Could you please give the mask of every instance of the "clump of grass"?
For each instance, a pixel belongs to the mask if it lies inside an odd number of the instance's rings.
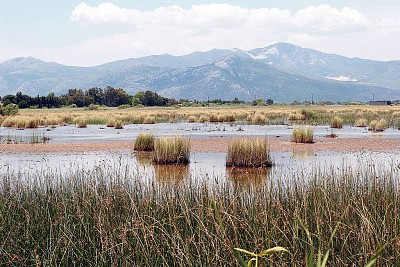
[[[190,149],[190,139],[184,139],[179,136],[174,137],[164,137],[156,139],[154,143],[153,161],[158,164],[185,164],[189,163]]]
[[[339,129],[343,127],[343,119],[340,117],[336,116],[332,118],[330,124],[331,128],[337,128]]]
[[[143,120],[143,124],[155,124],[156,122],[156,118],[153,116],[146,116]]]
[[[267,119],[264,115],[260,114],[259,115],[258,113],[253,115],[248,119],[250,119],[249,121],[253,124],[264,124],[267,120]]]
[[[304,127],[297,127],[293,128],[292,135],[292,142],[299,143],[314,143],[313,136],[314,131],[312,127],[308,126]]]
[[[106,127],[114,127],[115,125],[115,119],[109,119],[107,122]]]
[[[218,116],[217,114],[211,113],[210,115],[209,113],[208,121],[212,123],[214,122],[218,122],[219,121]]]
[[[204,123],[208,121],[209,117],[205,115],[200,115],[199,120],[197,120],[201,123]]]
[[[288,115],[288,119],[293,121],[297,121],[304,120],[306,119],[305,115],[304,115],[299,112],[293,112],[295,113],[291,113]]]
[[[121,120],[116,120],[114,126],[115,129],[123,129],[124,126]]]
[[[194,116],[189,116],[188,118],[188,122],[191,123],[195,123],[196,121],[196,117]]]
[[[237,119],[235,119],[235,115],[233,114],[224,114],[224,116],[223,121],[226,122],[233,122]]]
[[[358,118],[355,122],[355,126],[358,127],[365,127],[369,124],[368,123],[367,119],[362,118]]]
[[[87,126],[88,124],[86,119],[79,119],[77,122],[77,127],[80,128],[87,128]]]
[[[150,151],[154,150],[154,138],[153,134],[149,133],[140,133],[136,139],[134,143],[134,150],[141,151]]]
[[[386,120],[384,119],[380,119],[379,121],[377,120],[373,120],[371,121],[369,126],[369,130],[376,132],[381,132],[385,130],[388,126],[388,124]]]
[[[235,139],[229,142],[228,147],[228,151],[227,155],[226,166],[231,167],[263,167],[263,168],[272,166],[272,162],[269,151],[268,142],[267,138],[252,138],[244,137]]]

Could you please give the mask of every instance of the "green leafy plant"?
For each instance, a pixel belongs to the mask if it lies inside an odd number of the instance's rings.
[[[247,265],[246,265],[242,263],[241,264],[242,267],[249,267],[253,266],[253,263],[255,263],[255,267],[258,267],[258,261],[260,257],[263,257],[272,255],[279,252],[289,252],[285,248],[278,246],[271,248],[263,251],[259,253],[253,253],[244,249],[239,248],[235,248],[235,250],[249,255],[252,257],[247,263]]]

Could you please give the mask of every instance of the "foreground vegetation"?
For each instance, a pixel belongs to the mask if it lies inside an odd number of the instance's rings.
[[[266,258],[260,258],[259,266],[311,266],[306,256],[312,247],[317,251],[319,246],[325,250],[329,248],[328,266],[364,266],[383,244],[387,244],[375,266],[397,266],[400,261],[400,195],[398,166],[388,169],[360,160],[357,166],[347,167],[345,163],[341,170],[314,167],[312,174],[296,173],[277,174],[260,183],[245,185],[221,181],[211,185],[207,179],[199,177],[177,183],[157,183],[144,180],[136,174],[134,166],[114,165],[101,165],[92,170],[72,169],[65,174],[55,171],[47,170],[27,175],[22,172],[2,169],[0,175],[0,265],[16,266],[237,266],[233,248],[240,248],[254,253],[277,246],[287,249],[290,253],[279,253]],[[217,182],[219,177],[210,177]],[[330,243],[330,237],[337,228]]]

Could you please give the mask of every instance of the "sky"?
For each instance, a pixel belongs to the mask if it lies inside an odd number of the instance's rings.
[[[237,48],[247,50],[271,45],[277,42],[286,42],[324,52],[347,56],[386,61],[400,59],[400,0],[356,0],[352,1],[336,0],[303,0],[246,0],[227,1],[210,0],[199,1],[189,0],[181,1],[159,0],[110,0],[106,1],[88,0],[0,0],[0,62],[16,57],[32,56],[41,60],[75,66],[93,66],[121,59],[168,53],[174,55],[181,55],[214,49],[228,49]]]

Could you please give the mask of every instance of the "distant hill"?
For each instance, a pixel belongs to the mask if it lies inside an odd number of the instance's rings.
[[[374,93],[376,99],[400,99],[400,61],[382,62],[329,54],[284,43],[278,43],[273,45],[248,51],[236,49],[228,50],[213,50],[206,52],[196,52],[185,56],[159,55],[116,61],[94,67],[74,67],[42,61],[31,57],[23,58],[16,58],[0,63],[0,95],[13,94],[20,91],[30,95],[47,95],[50,91],[59,94],[65,92],[70,88],[82,88],[114,86],[122,88],[132,94],[141,90],[152,90],[166,97],[195,99],[202,100],[219,98],[225,100],[237,98],[248,101],[257,98],[271,98],[275,101],[285,102],[310,100],[312,94],[315,100],[348,101],[369,101]]]

